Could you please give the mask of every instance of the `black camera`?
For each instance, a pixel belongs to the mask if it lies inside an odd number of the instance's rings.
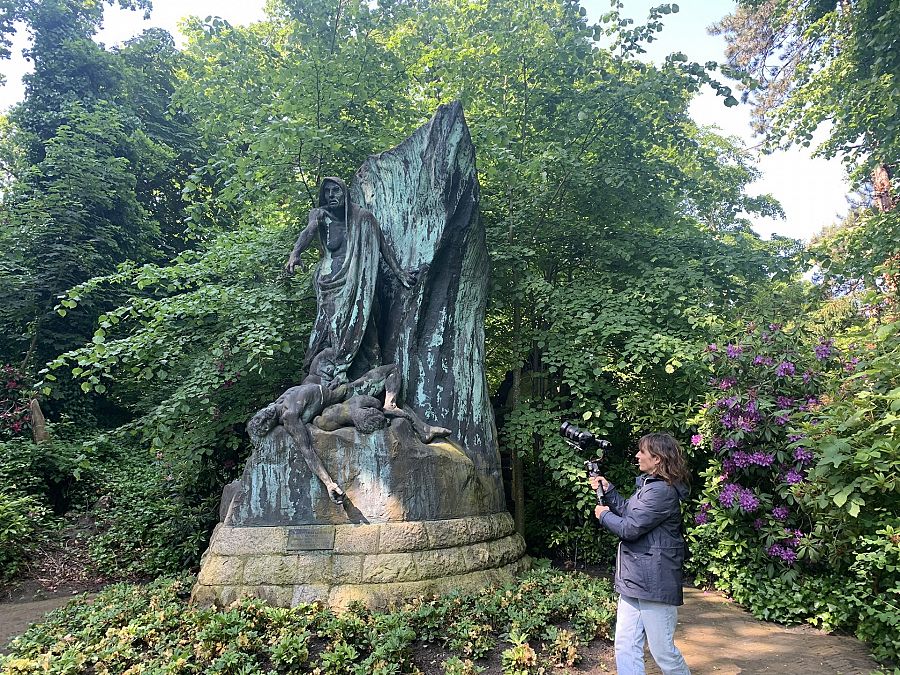
[[[598,457],[585,461],[584,464],[589,477],[602,476],[601,464],[604,452],[611,446],[610,442],[596,437],[591,433],[578,427],[569,421],[563,421],[559,430],[560,434],[569,445],[580,450],[595,450]],[[597,489],[598,504],[604,504],[604,495],[602,486]]]
[[[604,450],[610,447],[609,441],[599,439],[588,431],[581,429],[569,421],[563,421],[559,430],[560,435],[571,445],[583,451],[597,450],[599,455],[598,462],[602,455]]]

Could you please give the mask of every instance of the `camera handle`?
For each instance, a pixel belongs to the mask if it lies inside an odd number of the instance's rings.
[[[605,493],[602,484],[597,487],[596,492],[597,500],[597,504],[606,506]]]

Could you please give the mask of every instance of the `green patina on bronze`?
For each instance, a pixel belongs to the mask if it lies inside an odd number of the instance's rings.
[[[479,584],[507,578],[527,563],[520,535],[499,530],[469,531],[484,518],[506,517],[498,448],[484,370],[484,315],[487,301],[488,261],[484,230],[479,218],[475,152],[459,103],[441,106],[432,119],[397,147],[366,160],[349,187],[337,177],[322,181],[318,206],[312,210],[287,263],[288,273],[301,267],[300,254],[317,240],[323,253],[312,277],[317,299],[317,316],[305,358],[306,378],[254,416],[247,427],[255,448],[241,479],[230,484],[223,495],[218,543],[208,554],[194,595],[199,601],[225,602],[237,592],[261,595],[278,604],[292,604],[314,596],[337,606],[360,597],[375,605],[432,587],[435,574]],[[259,539],[261,531],[272,532],[264,539],[287,542],[279,555],[256,556],[222,549],[222,540]],[[438,523],[455,534],[456,558],[444,560],[447,542],[428,527]],[[332,568],[331,577],[313,579],[303,570],[320,568],[323,560]],[[354,530],[360,528],[359,550],[353,549]],[[288,551],[297,561],[285,563]],[[380,583],[392,583],[389,593]]]

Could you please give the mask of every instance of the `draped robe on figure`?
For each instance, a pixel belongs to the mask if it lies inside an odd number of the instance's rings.
[[[340,264],[334,258],[327,244],[328,223],[324,220],[331,217],[326,214],[319,226],[319,234],[323,255],[316,268],[313,278],[317,301],[317,314],[305,359],[307,370],[315,355],[328,346],[336,352],[335,367],[336,373],[349,373],[350,378],[379,364],[380,357],[372,310],[375,302],[375,291],[380,259],[380,232],[378,223],[371,212],[350,202],[346,184],[339,178],[329,177],[322,181],[319,196],[319,205],[323,204],[324,185],[330,181],[339,185],[344,193],[344,209],[346,228],[346,253]]]

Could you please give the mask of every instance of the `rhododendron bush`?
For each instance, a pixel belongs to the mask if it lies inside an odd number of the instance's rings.
[[[802,620],[828,628],[851,627],[875,644],[882,655],[897,655],[900,615],[900,527],[900,451],[897,426],[900,403],[900,353],[897,324],[863,329],[832,338],[775,323],[749,324],[744,332],[723,343],[708,344],[706,355],[711,367],[710,391],[691,441],[696,456],[707,463],[691,536],[699,578],[724,589],[763,618],[790,621]]]
[[[0,367],[0,440],[29,433],[31,428],[31,422],[28,401],[28,394],[29,388],[26,384],[22,375],[15,367],[5,364]]]

